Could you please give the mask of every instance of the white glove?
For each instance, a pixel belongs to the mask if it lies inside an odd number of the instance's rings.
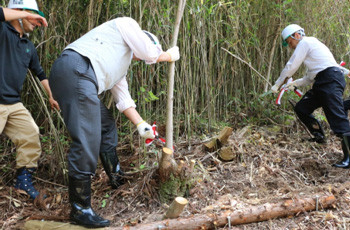
[[[143,120],[137,124],[137,129],[139,133],[139,134],[142,138],[149,139],[147,138],[151,139],[154,139],[155,137],[155,135],[153,133],[152,126],[148,124],[148,123]]]
[[[296,81],[292,81],[294,82],[288,83],[285,87],[285,89],[288,90],[294,91],[296,89],[297,85],[296,86]]]
[[[349,76],[350,72],[349,69],[342,67],[340,67],[340,68],[343,73],[344,77]]]
[[[271,89],[270,90],[274,93],[278,93],[279,87],[278,85],[273,85]]]
[[[178,46],[175,46],[171,48],[166,51],[166,53],[168,53],[169,54],[171,58],[170,62],[173,62],[179,60],[180,57],[179,48]]]

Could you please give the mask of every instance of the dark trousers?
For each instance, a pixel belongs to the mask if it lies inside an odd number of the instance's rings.
[[[315,82],[311,90],[310,89],[296,105],[295,110],[301,121],[308,126],[308,124],[314,124],[316,120],[312,114],[316,109],[322,107],[332,130],[335,134],[340,135],[350,132],[350,127],[348,118],[346,113],[344,109],[343,98],[343,93],[345,86],[345,80],[343,75],[340,69],[336,67],[330,67],[318,73],[315,79]]]
[[[72,50],[65,50],[57,60],[53,64],[49,80],[51,89],[54,97],[59,103],[66,126],[72,140],[68,157],[69,176],[78,179],[86,179],[95,173],[100,150],[102,152],[115,151],[118,142],[115,121],[112,115],[99,99],[97,94],[98,90],[95,73],[89,60]]]
[[[350,110],[350,98],[346,98],[348,99],[344,100],[343,105],[344,103],[344,108],[346,113],[348,113],[348,110]]]

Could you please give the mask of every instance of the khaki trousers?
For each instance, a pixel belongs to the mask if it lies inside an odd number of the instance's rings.
[[[0,104],[0,134],[3,133],[10,138],[13,143],[15,144],[17,152],[16,161],[16,168],[20,168],[24,167],[29,168],[37,168],[37,163],[41,154],[41,146],[39,136],[39,129],[31,115],[21,102],[9,105]]]

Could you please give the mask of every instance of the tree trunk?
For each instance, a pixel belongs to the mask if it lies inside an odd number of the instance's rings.
[[[323,195],[318,197],[318,199],[314,198],[292,199],[287,200],[276,203],[268,203],[255,207],[249,207],[243,210],[227,210],[221,213],[214,214],[212,213],[193,216],[185,218],[171,219],[145,224],[141,224],[134,226],[125,226],[122,228],[116,228],[114,229],[133,230],[140,229],[147,230],[166,229],[179,230],[202,229],[213,229],[227,225],[229,219],[232,225],[238,225],[269,220],[275,218],[293,215],[307,211],[316,210],[317,208],[322,209],[332,207],[336,200],[333,195]]]
[[[175,66],[175,62],[171,62],[169,68],[168,76],[167,107],[167,113],[166,134],[166,147],[171,148],[173,148],[173,102],[174,82]],[[173,35],[173,39],[171,45],[171,47],[176,46],[178,37],[179,29],[179,28],[183,14],[185,5],[186,5],[186,0],[179,0],[179,4],[176,19]]]

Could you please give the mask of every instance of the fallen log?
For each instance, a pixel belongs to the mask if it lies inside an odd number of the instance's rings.
[[[60,222],[52,221],[46,221],[34,220],[30,220],[26,222],[23,229],[26,230],[36,230],[40,229],[51,230],[87,230],[90,228],[86,228],[82,226],[76,225],[69,223]],[[106,228],[94,228],[97,229],[103,230]]]
[[[225,210],[224,212],[215,214],[214,213],[202,214],[184,218],[170,219],[144,224],[139,224],[135,226],[125,226],[121,228],[115,228],[113,229],[131,230],[135,230],[139,229],[148,230],[166,229],[179,230],[204,229],[213,229],[227,225],[229,220],[233,226],[234,225],[244,224],[263,221],[281,217],[294,215],[302,212],[328,208],[333,206],[336,201],[335,197],[332,195],[324,195],[320,196],[316,195],[314,198],[290,199],[275,203],[268,203],[258,206],[253,206],[240,210]]]

